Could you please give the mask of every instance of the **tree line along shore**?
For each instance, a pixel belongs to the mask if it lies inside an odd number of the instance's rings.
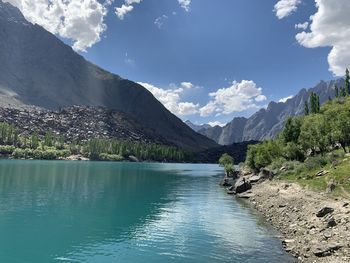
[[[3,158],[24,159],[52,160],[63,159],[75,159],[71,157],[75,156],[79,159],[87,159],[101,161],[121,161],[125,160],[140,161],[178,162],[192,161],[192,154],[173,146],[127,140],[99,138],[80,141],[78,140],[66,141],[63,135],[58,136],[49,131],[45,135],[41,136],[36,133],[29,135],[21,135],[15,127],[4,122],[0,124],[0,154]]]

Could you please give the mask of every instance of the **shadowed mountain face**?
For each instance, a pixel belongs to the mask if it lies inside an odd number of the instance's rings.
[[[222,128],[218,126],[199,130],[198,132],[214,140],[218,143],[224,145],[229,145],[233,143],[252,140],[259,141],[276,137],[283,128],[284,124],[288,117],[293,116],[298,116],[304,114],[304,104],[309,98],[312,91],[320,96],[320,102],[322,103],[326,102],[329,98],[334,98],[335,96],[334,86],[338,85],[339,87],[344,86],[344,80],[340,79],[339,80],[326,81],[322,81],[317,85],[309,90],[303,89],[295,96],[284,103],[271,102],[266,109],[261,109],[249,118],[234,118],[232,121]]]
[[[0,1],[0,103],[33,105],[49,109],[56,109],[61,107],[75,105],[100,106],[125,112],[146,128],[153,129],[166,140],[188,150],[201,150],[217,146],[216,143],[205,137],[196,133],[170,112],[148,91],[140,85],[110,73],[90,63],[53,35],[39,26],[28,23],[18,9]]]

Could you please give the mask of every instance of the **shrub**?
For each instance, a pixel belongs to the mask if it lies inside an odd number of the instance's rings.
[[[57,151],[53,149],[48,149],[42,152],[42,159],[47,160],[53,160],[57,158]]]
[[[26,158],[26,153],[24,149],[17,148],[13,151],[12,156],[16,159]]]
[[[15,146],[9,145],[0,145],[0,153],[3,154],[12,154],[15,150],[16,149]]]
[[[36,150],[33,150],[32,157],[35,159],[42,159],[43,153],[44,152],[38,149],[34,149]]]
[[[327,159],[325,157],[321,156],[316,156],[314,157],[310,157],[305,160],[304,164],[306,169],[309,170],[313,170],[317,168],[321,168],[327,165]]]
[[[124,158],[122,156],[114,154],[110,154],[102,153],[99,155],[99,160],[108,161],[122,161]]]

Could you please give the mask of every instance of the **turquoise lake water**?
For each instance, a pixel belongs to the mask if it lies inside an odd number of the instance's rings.
[[[283,252],[280,241],[274,237],[276,233],[263,222],[257,213],[242,202],[226,194],[218,185],[223,170],[216,165],[120,163],[47,161],[12,161],[2,160],[0,164],[0,262],[8,263],[75,262],[103,263],[118,262],[258,262],[294,262]]]

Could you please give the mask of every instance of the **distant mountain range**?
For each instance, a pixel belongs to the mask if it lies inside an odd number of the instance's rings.
[[[74,105],[89,106],[100,106],[125,113],[138,123],[138,130],[143,126],[147,132],[151,130],[170,143],[191,151],[199,151],[218,146],[215,142],[195,132],[174,115],[167,110],[150,92],[140,85],[132,81],[124,79],[119,76],[106,71],[87,61],[56,37],[38,25],[29,23],[17,8],[0,0],[0,107],[24,107],[32,105],[51,110],[56,110],[60,108]]]
[[[197,132],[200,130],[204,129],[208,129],[212,127],[212,126],[208,124],[203,124],[201,125],[193,124],[191,121],[187,120],[184,122],[192,129]]]
[[[285,102],[271,102],[266,109],[261,109],[250,117],[248,118],[239,117],[234,119],[223,127],[218,126],[212,127],[204,127],[196,131],[204,135],[222,145],[228,145],[239,142],[248,141],[261,141],[270,138],[274,138],[282,129],[287,118],[291,116],[296,116],[304,114],[304,104],[309,98],[312,91],[320,96],[320,102],[323,103],[327,101],[329,97],[334,98],[335,94],[334,85],[344,86],[344,79],[337,79],[339,80],[322,81],[314,87],[310,89],[303,89],[295,96],[289,99]]]

